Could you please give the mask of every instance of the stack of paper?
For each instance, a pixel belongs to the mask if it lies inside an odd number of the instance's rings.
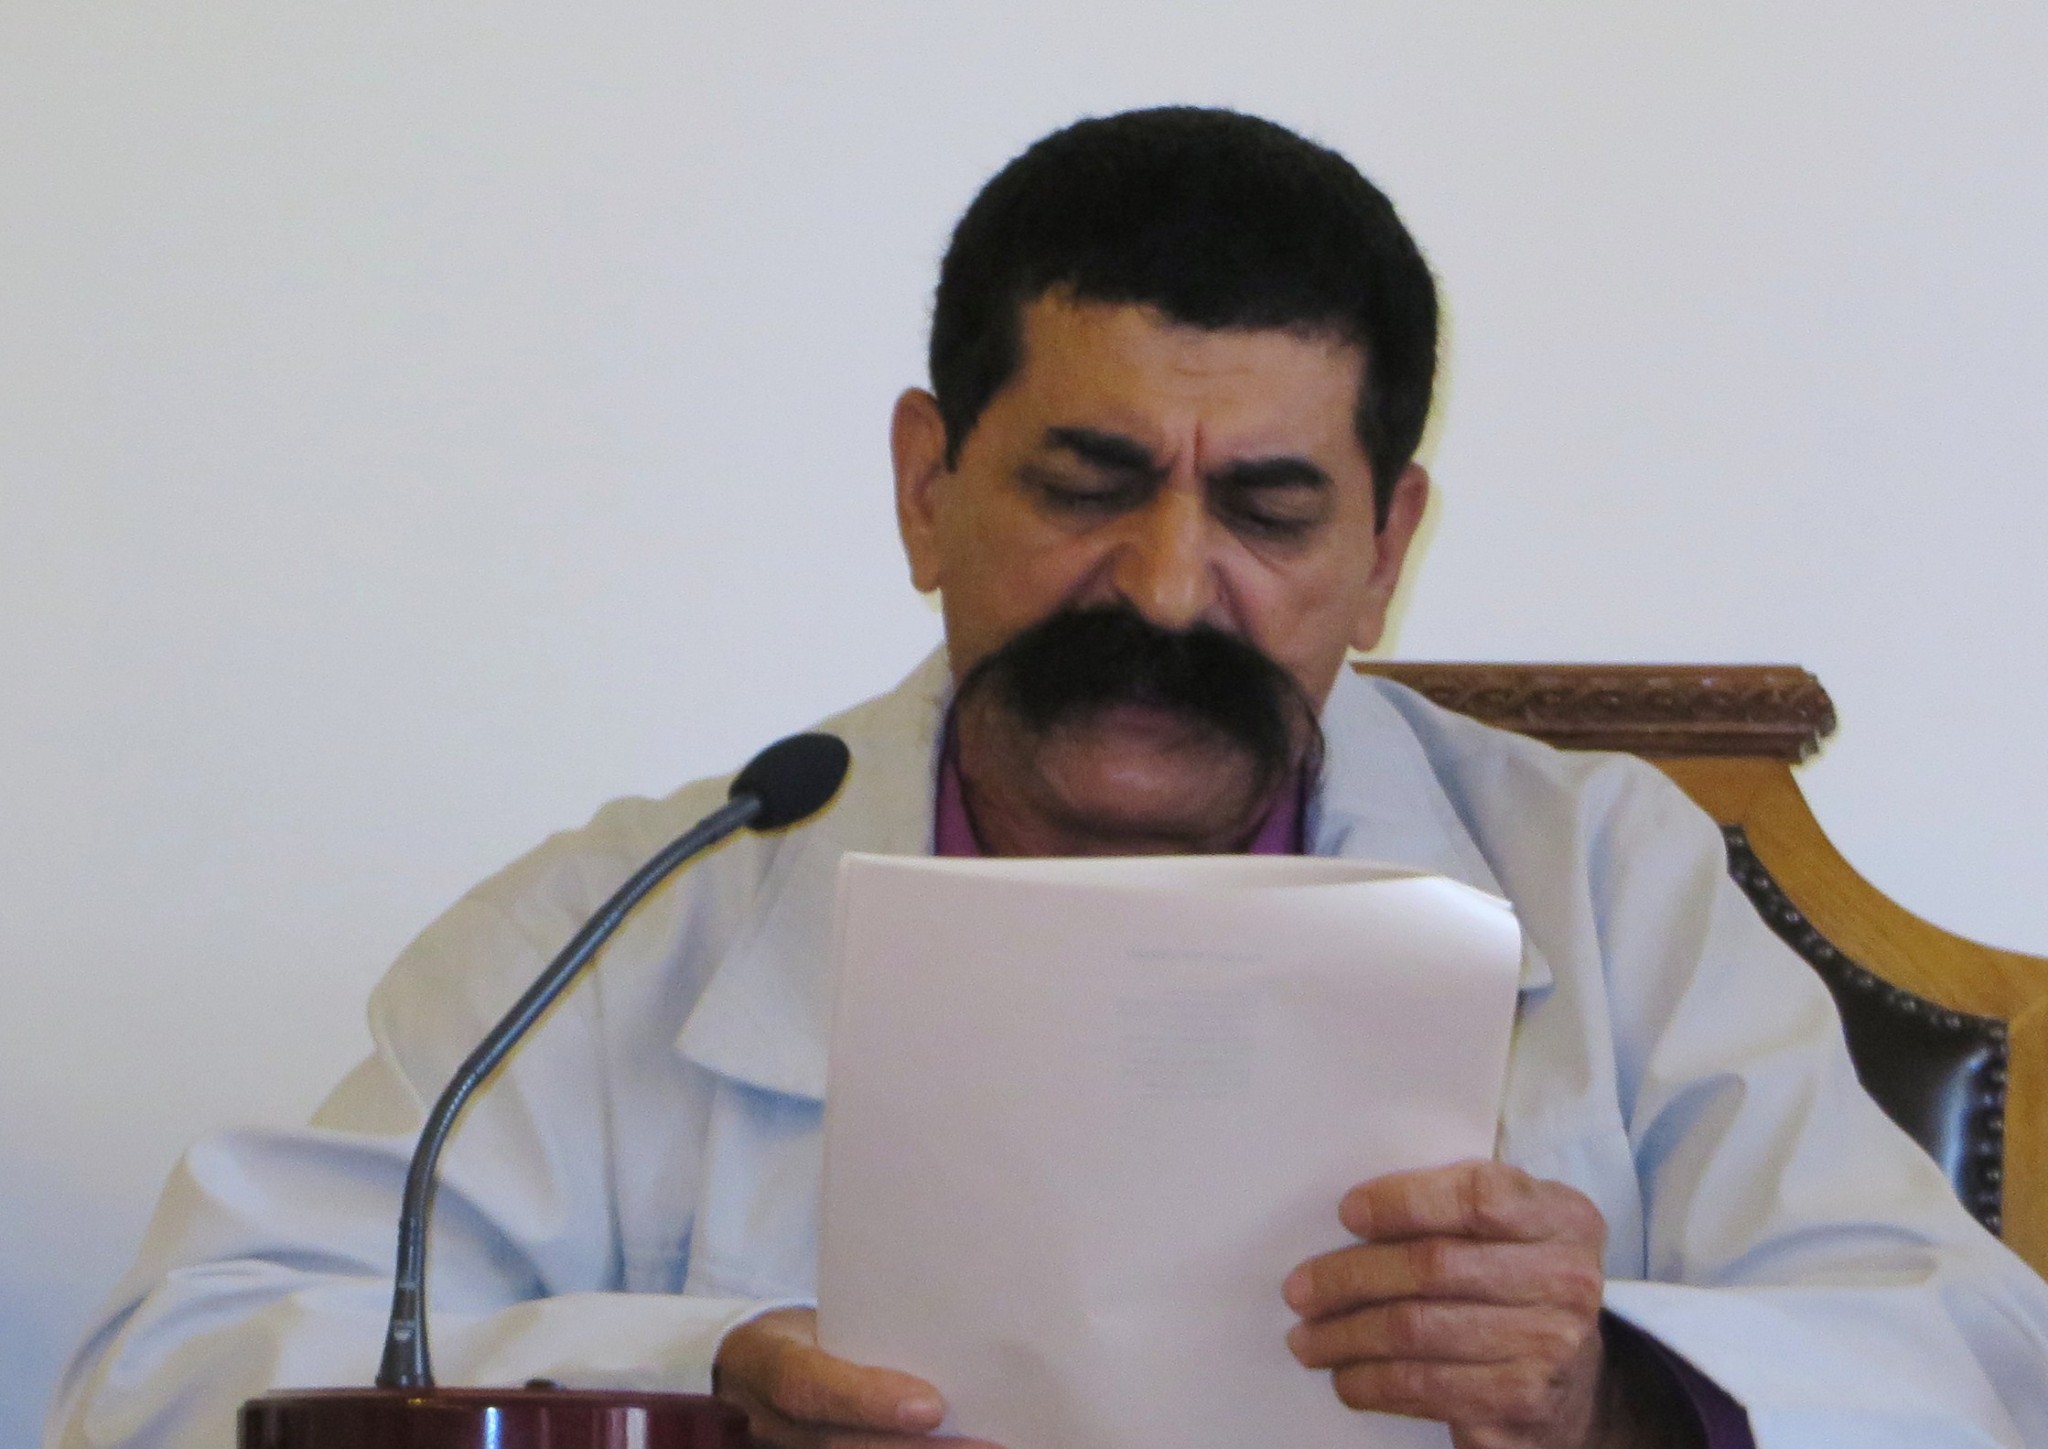
[[[1446,1445],[1442,1426],[1350,1412],[1286,1351],[1282,1280],[1300,1260],[1351,1241],[1335,1216],[1345,1190],[1383,1172],[1492,1155],[1518,976],[1521,938],[1506,903],[1448,880],[1351,861],[1284,857],[972,861],[850,856],[843,869],[838,918],[838,986],[827,1111],[819,1331],[831,1352],[924,1376],[948,1397],[947,1433],[986,1437],[1013,1449],[1239,1449],[1270,1445]]]

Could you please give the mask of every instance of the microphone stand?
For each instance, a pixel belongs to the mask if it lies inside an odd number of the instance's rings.
[[[244,1402],[240,1416],[239,1449],[637,1449],[742,1449],[748,1442],[744,1414],[706,1395],[619,1391],[575,1391],[541,1380],[516,1390],[438,1388],[432,1376],[425,1310],[427,1232],[440,1154],[464,1106],[579,974],[637,904],[687,861],[745,826],[775,830],[809,817],[833,797],[849,763],[845,744],[832,736],[793,736],[763,750],[734,780],[729,800],[639,868],[579,930],[456,1071],[426,1118],[409,1165],[400,1216],[392,1309],[376,1388],[275,1392]]]
[[[388,1389],[433,1388],[424,1308],[427,1226],[436,1187],[438,1159],[457,1117],[474,1092],[572,981],[635,905],[684,862],[748,823],[761,812],[761,799],[749,794],[732,800],[662,850],[634,874],[577,933],[461,1065],[436,1102],[423,1127],[408,1169],[403,1194],[391,1315],[377,1386]]]

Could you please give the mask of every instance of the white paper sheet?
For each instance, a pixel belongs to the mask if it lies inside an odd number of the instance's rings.
[[[1280,857],[968,861],[850,855],[842,868],[820,1263],[820,1334],[831,1352],[920,1374],[948,1396],[946,1432],[987,1437],[1012,1449],[1240,1449],[1272,1445],[1446,1446],[1441,1425],[1352,1413],[1286,1353],[1282,1280],[1301,1259],[1351,1241],[1335,1218],[1344,1191],[1378,1173],[1492,1155],[1519,969],[1520,933],[1507,903],[1455,882],[1356,862]]]

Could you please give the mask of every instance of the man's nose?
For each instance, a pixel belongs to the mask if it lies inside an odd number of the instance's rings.
[[[1146,506],[1127,519],[1125,537],[1120,540],[1113,578],[1120,596],[1153,624],[1169,630],[1184,630],[1205,619],[1217,600],[1211,521],[1203,498],[1171,487],[1161,489]]]

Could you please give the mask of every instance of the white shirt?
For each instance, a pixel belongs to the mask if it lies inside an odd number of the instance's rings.
[[[1758,1446],[2048,1445],[2048,1286],[1963,1212],[1937,1169],[1859,1090],[1826,989],[1764,926],[1727,877],[1720,832],[1656,770],[1630,757],[1563,753],[1440,710],[1398,686],[1345,673],[1325,710],[1326,772],[1306,822],[1310,849],[1434,870],[1513,900],[1528,940],[1499,1147],[1503,1159],[1586,1192],[1607,1217],[1608,1306],[1692,1361],[1748,1408]],[[722,1334],[770,1304],[809,1301],[814,1287],[832,884],[843,851],[929,852],[937,740],[949,685],[937,655],[894,692],[829,722],[854,754],[847,786],[822,817],[780,836],[735,838],[649,899],[464,1118],[447,1153],[430,1257],[432,1347],[440,1381],[705,1389]],[[368,1384],[382,1346],[400,1181],[426,1102],[571,933],[642,861],[724,799],[717,779],[657,801],[619,800],[471,891],[407,950],[372,995],[373,1052],[302,1130],[234,1132],[196,1146],[172,1176],[140,1257],[64,1377],[48,1444],[226,1445],[240,1401],[269,1388]]]

